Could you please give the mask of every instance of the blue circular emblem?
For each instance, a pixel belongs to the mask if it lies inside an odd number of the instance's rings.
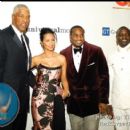
[[[19,111],[19,101],[18,97],[16,93],[9,85],[4,83],[0,83],[0,127],[3,127],[10,124],[16,117]]]

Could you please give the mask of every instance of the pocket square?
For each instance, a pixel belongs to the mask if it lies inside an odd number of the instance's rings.
[[[88,66],[94,65],[95,63],[96,62],[91,62],[93,63],[88,64]]]

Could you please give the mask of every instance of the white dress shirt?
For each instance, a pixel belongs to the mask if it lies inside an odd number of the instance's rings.
[[[76,47],[72,46],[73,58],[75,67],[77,71],[78,72],[79,72],[80,62],[81,62],[82,54],[83,48],[81,52],[82,53],[78,52],[75,54],[74,52],[74,48]],[[81,46],[82,48],[84,47],[82,46]]]
[[[113,106],[113,107],[121,109],[129,109],[130,107],[130,44],[125,47],[126,48],[122,48],[119,46],[117,46],[117,49],[115,53],[111,54],[108,58],[109,71],[110,77],[110,90],[109,101]]]
[[[23,36],[23,40],[24,40],[27,52],[27,61],[28,59],[27,64],[27,70],[29,70],[29,55],[30,55],[28,46],[27,45],[25,38],[23,35],[23,33],[19,32],[19,30],[13,25],[11,25],[17,35],[21,42],[22,45],[21,36],[22,35]]]

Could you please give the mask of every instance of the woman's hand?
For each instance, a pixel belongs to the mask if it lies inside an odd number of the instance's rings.
[[[34,126],[34,130],[42,130],[42,128],[39,121],[35,121]]]
[[[70,92],[68,90],[64,91],[66,90],[63,90],[62,98],[65,99],[65,98],[70,96]]]

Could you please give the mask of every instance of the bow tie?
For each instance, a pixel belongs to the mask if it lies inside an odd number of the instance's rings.
[[[78,53],[77,52],[81,53],[82,49],[82,47],[78,48],[74,48],[74,54]]]

